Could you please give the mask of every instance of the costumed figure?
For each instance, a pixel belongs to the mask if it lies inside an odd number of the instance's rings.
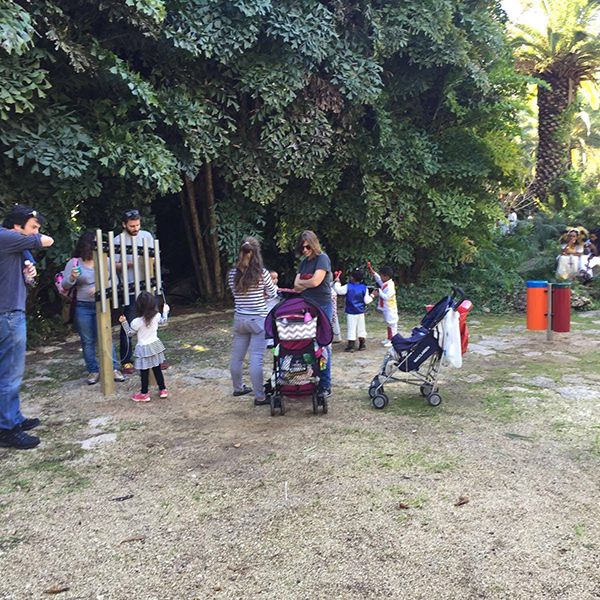
[[[557,264],[556,277],[560,280],[574,279],[584,267],[585,260],[588,258],[584,256],[584,243],[588,236],[587,230],[583,227],[571,227],[566,230],[560,238],[561,244],[561,252],[557,259]]]

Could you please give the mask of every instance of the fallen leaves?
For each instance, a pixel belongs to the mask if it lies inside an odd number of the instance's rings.
[[[127,494],[127,495],[111,498],[111,501],[120,502],[128,500],[134,497],[134,494]]]
[[[462,506],[466,504],[470,501],[468,497],[464,496],[460,496],[456,502],[455,502],[454,506]]]
[[[138,536],[133,536],[129,538],[123,540],[118,544],[121,545],[127,543],[139,541],[141,542],[145,542],[147,536],[143,535],[136,535]]]
[[[67,585],[55,584],[43,592],[46,594],[50,595],[54,595],[62,593],[68,591],[71,587]]]

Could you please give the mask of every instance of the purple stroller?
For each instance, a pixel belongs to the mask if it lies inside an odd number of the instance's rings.
[[[274,339],[273,356],[273,371],[269,379],[265,384],[265,393],[270,402],[272,417],[276,414],[277,408],[282,416],[285,412],[284,396],[291,398],[312,397],[313,413],[318,414],[320,406],[324,414],[328,412],[328,400],[318,393],[318,384],[320,376],[321,363],[327,360],[329,351],[327,347],[332,341],[333,335],[331,325],[325,313],[316,305],[299,296],[294,296],[279,303],[270,311],[265,320],[265,337]]]

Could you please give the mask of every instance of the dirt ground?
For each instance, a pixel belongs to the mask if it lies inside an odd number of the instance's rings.
[[[4,600],[57,597],[67,599],[305,599],[436,598],[574,599],[600,598],[600,417],[600,313],[575,314],[572,331],[546,343],[545,332],[526,332],[523,316],[470,315],[471,345],[462,370],[444,369],[439,387],[444,401],[437,409],[425,405],[417,388],[399,384],[387,388],[391,403],[383,412],[372,409],[366,390],[383,357],[383,326],[376,314],[368,318],[369,349],[346,355],[337,345],[333,363],[334,391],[328,416],[313,416],[310,401],[289,402],[286,415],[271,418],[268,407],[253,407],[249,397],[233,398],[227,370],[231,313],[175,318],[162,335],[172,368],[165,372],[171,398],[138,405],[127,399],[139,386],[137,375],[118,385],[115,397],[103,398],[99,386],[86,387],[78,343],[63,344],[30,353],[23,397],[24,414],[42,417],[40,448],[25,452],[0,450],[0,597]],[[405,316],[400,323],[404,334],[417,323],[418,317]]]

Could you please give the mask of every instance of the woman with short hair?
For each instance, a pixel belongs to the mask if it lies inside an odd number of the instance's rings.
[[[254,405],[268,404],[265,398],[263,382],[263,361],[266,344],[264,328],[264,322],[268,311],[267,304],[270,299],[276,296],[277,290],[268,270],[264,268],[259,241],[252,237],[246,237],[241,245],[236,266],[229,271],[228,283],[234,297],[235,307],[233,330],[233,340],[230,364],[230,370],[233,386],[233,395],[237,397],[254,391]],[[250,376],[252,388],[243,385],[242,367],[244,358],[250,349]]]

